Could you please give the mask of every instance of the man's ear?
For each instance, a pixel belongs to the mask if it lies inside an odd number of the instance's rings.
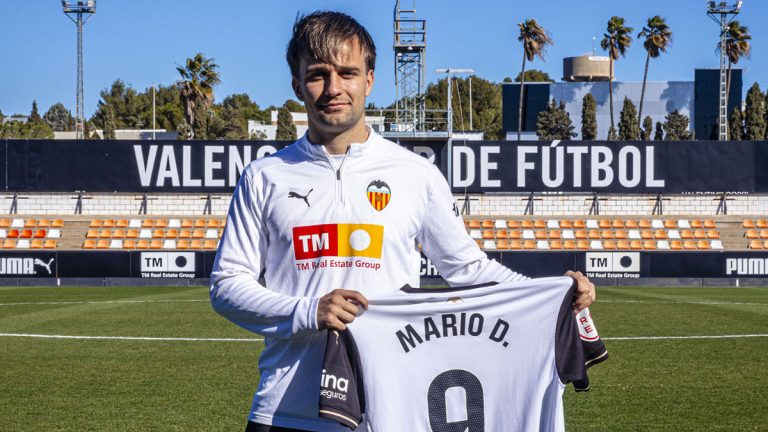
[[[292,76],[291,85],[295,94],[299,101],[304,101],[303,96],[299,82],[299,80],[294,76]]]
[[[374,81],[374,72],[372,69],[367,71],[366,78],[366,97],[369,96],[372,90],[373,85]]]

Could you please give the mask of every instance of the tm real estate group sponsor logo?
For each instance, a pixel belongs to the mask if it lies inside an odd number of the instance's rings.
[[[590,252],[586,254],[586,269],[587,277],[594,278],[640,278],[640,253],[636,252]]]
[[[142,252],[140,257],[141,263],[140,271],[143,278],[195,278],[195,252]]]

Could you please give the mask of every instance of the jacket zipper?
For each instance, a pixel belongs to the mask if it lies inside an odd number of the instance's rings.
[[[344,206],[343,183],[341,173],[344,164],[346,160],[349,153],[349,149],[348,148],[341,163],[337,168],[334,158],[324,149],[327,158],[332,168],[335,172],[336,182],[335,180],[336,203]]]

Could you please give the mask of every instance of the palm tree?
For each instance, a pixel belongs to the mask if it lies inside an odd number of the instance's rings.
[[[609,21],[607,27],[607,32],[601,42],[601,48],[608,51],[610,60],[610,84],[609,88],[610,102],[610,113],[611,127],[615,129],[613,110],[613,103],[612,86],[614,75],[614,63],[620,56],[624,56],[626,50],[630,45],[632,41],[631,34],[634,28],[623,25],[625,21],[623,17],[613,16]]]
[[[183,79],[177,83],[180,91],[180,97],[184,112],[185,119],[190,129],[190,138],[194,138],[195,108],[199,105],[207,108],[213,103],[214,97],[213,88],[220,83],[219,73],[215,70],[219,68],[212,58],[205,58],[202,53],[198,53],[192,58],[187,58],[185,67],[177,66],[177,70]]]
[[[726,32],[726,54],[728,58],[728,68],[726,86],[726,101],[728,100],[730,92],[731,72],[732,64],[737,64],[742,57],[751,58],[751,45],[749,41],[753,38],[748,34],[749,30],[747,26],[741,26],[738,20],[734,20],[729,23]],[[721,48],[719,42],[716,51],[719,55]]]
[[[646,85],[649,62],[650,58],[658,58],[661,53],[666,51],[671,41],[672,33],[664,18],[657,15],[648,19],[647,24],[638,35],[638,39],[644,37],[643,45],[647,53],[645,67],[638,117],[639,121],[642,120],[642,113],[645,89]]]
[[[518,25],[520,32],[517,40],[523,43],[524,52],[522,66],[519,100],[518,125],[517,138],[519,142],[521,138],[525,75],[525,70],[526,60],[531,61],[537,56],[543,60],[544,51],[546,46],[554,43],[547,31],[539,25],[535,19],[528,19]]]

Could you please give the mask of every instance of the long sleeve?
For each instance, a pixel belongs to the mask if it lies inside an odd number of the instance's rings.
[[[451,285],[471,285],[492,282],[507,282],[528,279],[489,258],[468,235],[446,180],[436,167],[431,167],[429,201],[424,222],[418,238],[426,255],[430,258],[444,279]]]
[[[241,177],[233,195],[225,228],[214,264],[211,276],[210,298],[214,310],[236,324],[250,331],[275,338],[287,338],[295,335],[317,330],[316,316],[318,299],[309,297],[294,297],[273,291],[258,282],[259,275],[264,267],[269,243],[269,234],[262,218],[263,192],[254,186],[252,170],[247,169]]]

